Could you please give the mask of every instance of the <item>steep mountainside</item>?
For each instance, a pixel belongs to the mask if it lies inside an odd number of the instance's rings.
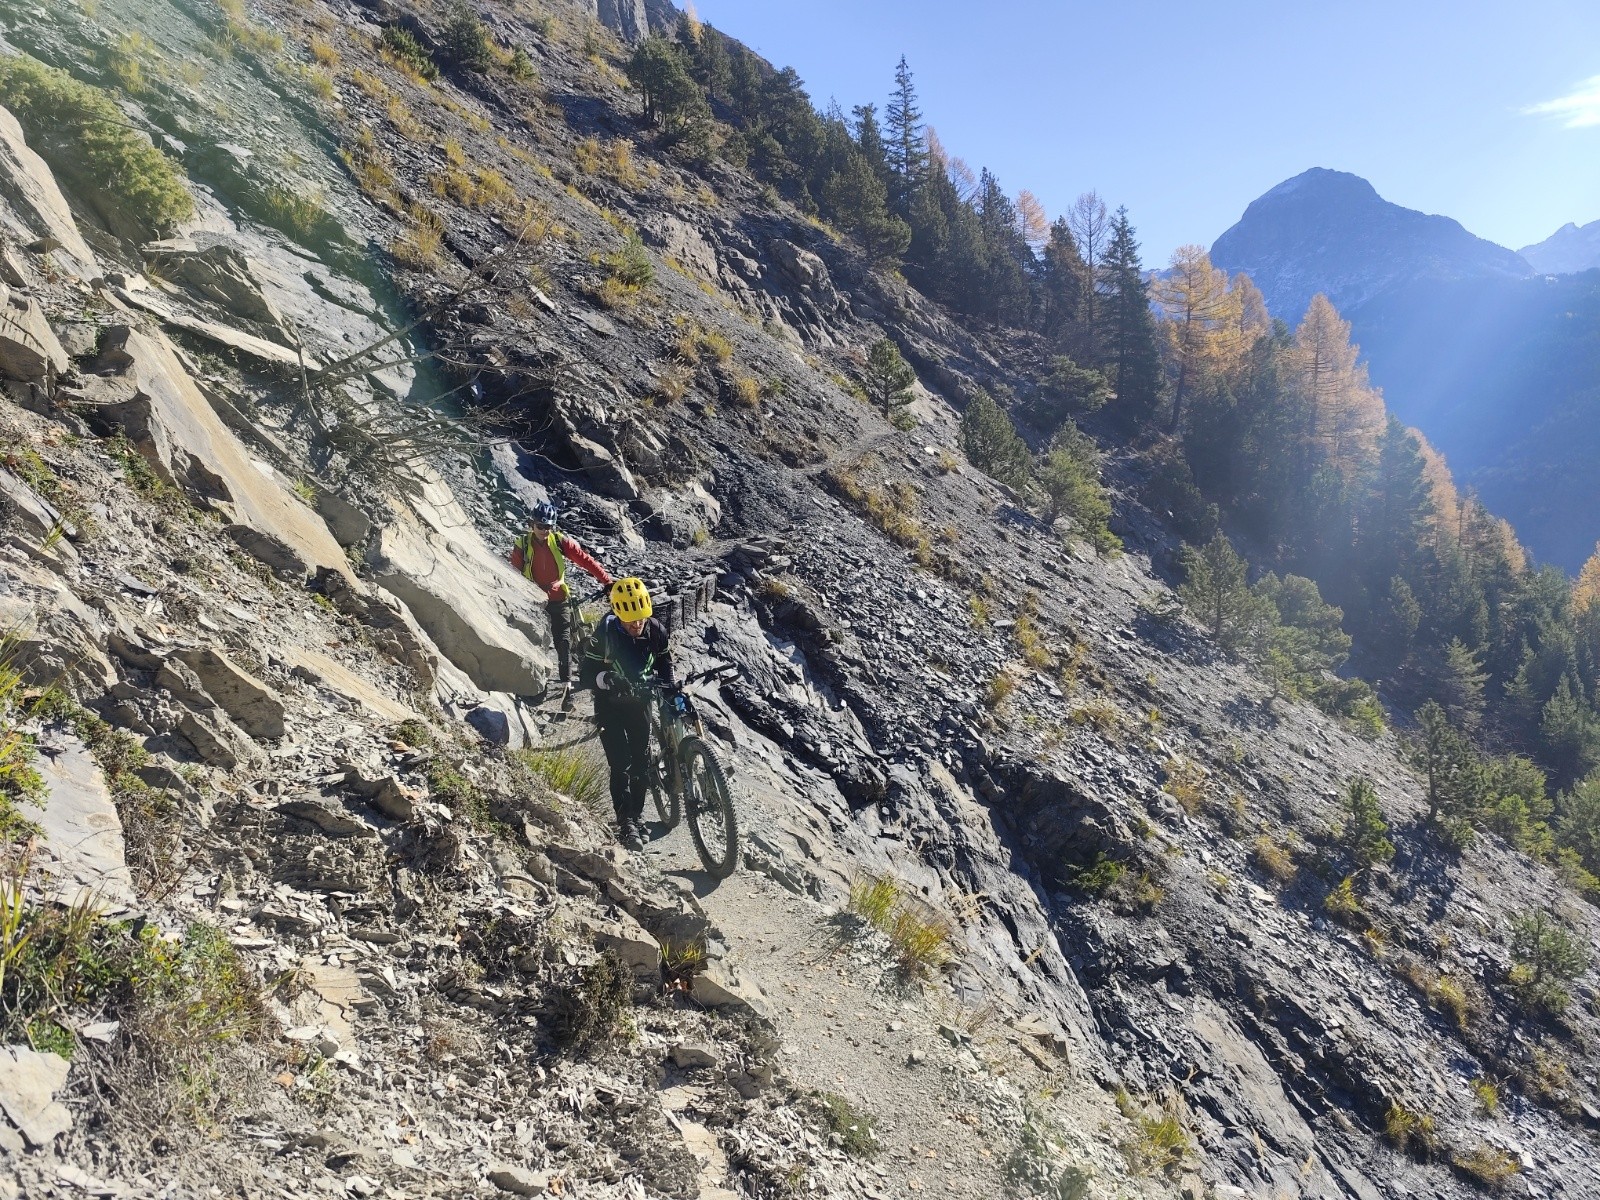
[[[1523,247],[1518,253],[1539,272],[1554,274],[1573,273],[1600,268],[1600,220],[1581,226],[1570,222],[1542,242]]]
[[[1161,516],[1115,496],[1125,552],[1105,556],[965,460],[957,428],[979,388],[1024,390],[1035,342],[964,325],[744,167],[671,146],[624,77],[637,6],[274,0],[257,6],[102,0],[81,10],[5,4],[8,44],[115,94],[121,115],[173,155],[196,204],[158,241],[137,232],[151,194],[86,170],[82,144],[41,160],[70,113],[58,103],[30,135],[0,114],[0,209],[7,318],[0,335],[0,628],[14,629],[0,677],[0,901],[0,1083],[0,1196],[489,1197],[1174,1197],[1588,1196],[1600,1178],[1600,1024],[1590,911],[1560,876],[1488,833],[1450,853],[1424,830],[1425,796],[1391,732],[1369,739],[1271,687],[1197,631],[1161,574],[1175,547]],[[601,560],[649,579],[685,670],[733,665],[735,678],[695,689],[712,741],[731,766],[746,838],[740,873],[716,882],[675,829],[631,855],[614,844],[586,698],[570,717],[539,701],[553,664],[540,602],[501,559],[533,504],[550,496]],[[886,337],[918,368],[907,420],[888,420],[858,387],[867,348]],[[1357,776],[1376,786],[1376,814],[1341,803]],[[1110,445],[1111,477],[1137,483],[1139,460]]]
[[[1211,252],[1212,262],[1227,271],[1248,273],[1264,295],[1270,313],[1295,326],[1313,295],[1322,291],[1340,311],[1353,308],[1394,285],[1422,280],[1452,280],[1484,277],[1517,278],[1533,270],[1519,255],[1469,233],[1452,219],[1408,209],[1384,200],[1366,180],[1345,172],[1313,168],[1274,187],[1250,204],[1239,222],[1216,239]]]

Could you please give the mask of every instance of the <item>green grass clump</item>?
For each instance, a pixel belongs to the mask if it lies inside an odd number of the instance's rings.
[[[1117,1106],[1134,1125],[1134,1134],[1119,1146],[1131,1170],[1138,1174],[1176,1171],[1190,1149],[1190,1141],[1177,1106],[1170,1102],[1154,1114],[1147,1112],[1123,1090],[1116,1094]]]
[[[590,811],[604,814],[609,808],[609,788],[607,771],[603,759],[591,751],[578,747],[547,747],[518,751],[513,756],[514,760],[556,792],[569,797]]]
[[[67,908],[54,905],[30,906],[25,898],[28,861],[15,858],[0,882],[0,1038],[70,1055],[75,1045],[70,1029],[74,1019],[92,1013],[121,1021],[124,1031],[112,1054],[158,1075],[181,1075],[187,1102],[214,1109],[223,1099],[196,1085],[211,1077],[213,1052],[223,1044],[262,1037],[271,1024],[257,981],[221,930],[199,921],[188,926],[180,937],[166,937],[152,924],[104,920],[90,896]]]
[[[819,1092],[816,1097],[821,1115],[827,1127],[848,1155],[859,1158],[872,1157],[879,1151],[879,1145],[874,1118],[844,1096],[830,1092]]]
[[[193,200],[180,167],[131,127],[129,120],[107,93],[24,55],[0,59],[0,101],[19,119],[30,145],[67,184],[81,191],[104,217],[123,216],[149,236],[165,236],[194,212]]]
[[[924,978],[955,957],[950,924],[937,915],[929,912],[926,905],[913,901],[894,878],[884,875],[863,878],[852,884],[846,907],[848,911],[861,917],[887,937],[900,978],[908,980]]]

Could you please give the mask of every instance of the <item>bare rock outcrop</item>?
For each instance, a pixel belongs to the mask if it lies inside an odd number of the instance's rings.
[[[49,252],[58,264],[87,279],[99,275],[98,262],[77,228],[69,206],[48,166],[26,143],[19,123],[9,110],[0,107],[0,222],[15,239],[26,244],[42,241],[52,247]]]

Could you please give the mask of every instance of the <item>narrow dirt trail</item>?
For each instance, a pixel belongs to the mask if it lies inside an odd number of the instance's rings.
[[[989,1198],[1005,1193],[1004,1167],[1019,1132],[1014,1126],[1017,1100],[1061,1083],[1018,1049],[1019,1037],[1004,1025],[983,1025],[984,1012],[961,1011],[933,985],[901,987],[876,946],[845,941],[826,906],[791,893],[764,875],[744,870],[719,883],[701,870],[685,825],[665,833],[656,825],[645,855],[666,876],[687,884],[727,939],[725,964],[766,993],[783,1044],[782,1068],[799,1087],[843,1096],[873,1120],[880,1151],[870,1162],[888,1197],[912,1194]],[[763,821],[762,789],[745,776],[737,786],[741,820],[748,828]]]

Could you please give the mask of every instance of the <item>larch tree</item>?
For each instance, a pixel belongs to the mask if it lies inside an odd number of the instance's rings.
[[[1218,364],[1223,336],[1229,326],[1235,297],[1229,289],[1227,273],[1213,266],[1203,246],[1191,244],[1179,247],[1173,254],[1168,274],[1154,283],[1154,298],[1166,318],[1161,329],[1169,352],[1173,375],[1172,408],[1168,429],[1175,434],[1181,426],[1184,404],[1189,395]]]
[[[1572,591],[1572,604],[1575,614],[1582,616],[1600,599],[1600,543],[1597,543],[1595,551],[1583,565]]]
[[[1350,328],[1322,293],[1317,293],[1312,299],[1300,324],[1295,331],[1293,356],[1299,379],[1299,393],[1304,415],[1304,438],[1308,448],[1323,444],[1330,437],[1325,427],[1329,410],[1336,404],[1338,395],[1349,386],[1356,365],[1356,351],[1349,341]]]
[[[1091,284],[1085,295],[1082,325],[1085,331],[1084,357],[1091,360],[1097,358],[1099,333],[1098,290],[1099,271],[1110,233],[1110,220],[1105,202],[1095,192],[1091,191],[1078,196],[1065,217]]]
[[[1018,235],[1036,255],[1043,251],[1051,235],[1051,225],[1043,205],[1031,191],[1023,188],[1014,201]]]
[[[1417,439],[1423,463],[1423,474],[1433,509],[1431,521],[1437,536],[1452,541],[1460,541],[1463,530],[1463,509],[1460,497],[1445,459],[1427,440],[1420,431],[1413,428],[1408,430]]]

